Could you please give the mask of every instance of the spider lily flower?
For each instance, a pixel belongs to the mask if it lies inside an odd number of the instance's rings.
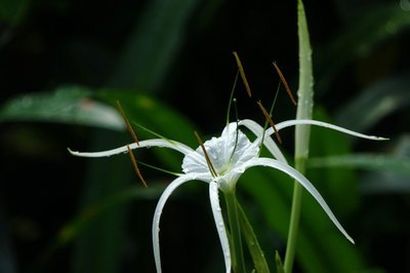
[[[170,148],[184,154],[182,165],[182,173],[166,187],[157,204],[153,218],[152,231],[152,237],[155,262],[157,273],[162,273],[160,255],[159,232],[160,218],[164,207],[171,194],[181,185],[190,181],[201,181],[209,184],[209,197],[213,215],[224,257],[226,273],[231,273],[231,253],[226,228],[222,214],[219,199],[219,191],[225,192],[234,190],[239,177],[249,168],[258,166],[276,169],[288,175],[303,186],[315,199],[338,229],[350,242],[355,243],[341,225],[323,198],[308,179],[287,163],[286,159],[276,144],[270,136],[274,133],[272,127],[266,130],[253,120],[246,119],[227,124],[220,137],[213,137],[195,150],[179,142],[160,138],[144,140],[107,151],[90,153],[77,152],[69,150],[72,155],[84,157],[105,157],[128,152],[128,148],[133,149],[156,147]],[[313,120],[289,120],[276,125],[277,130],[296,125],[314,125],[328,128],[358,137],[374,140],[384,140],[384,138],[364,135],[324,122]],[[252,142],[238,127],[243,126],[253,133],[257,138]],[[260,157],[260,149],[262,143],[274,158]],[[212,163],[212,168],[208,165]]]

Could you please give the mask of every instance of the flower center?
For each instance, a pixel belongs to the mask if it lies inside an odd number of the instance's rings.
[[[251,142],[245,134],[238,129],[236,123],[229,123],[224,129],[220,137],[214,137],[204,143],[204,147],[209,158],[217,174],[218,178],[223,178],[223,180],[236,180],[243,171],[242,165],[250,160],[258,157],[259,151],[259,145]],[[206,161],[204,152],[202,148],[198,147],[194,152],[185,156],[183,162],[182,167],[185,174],[209,174],[209,181],[213,180],[209,167]]]

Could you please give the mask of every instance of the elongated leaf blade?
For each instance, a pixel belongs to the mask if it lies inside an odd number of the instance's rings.
[[[74,86],[59,88],[53,92],[47,92],[23,95],[23,96],[12,99],[0,108],[0,122],[11,121],[30,121],[51,122],[91,126],[116,130],[122,130],[125,128],[122,119],[115,109],[92,99],[92,90],[81,87]]]
[[[243,209],[238,202],[238,207],[240,220],[241,230],[243,233],[250,253],[257,273],[270,273],[269,267],[265,258],[264,252],[261,248],[255,233],[254,232],[252,226],[249,221]]]
[[[410,175],[410,161],[402,158],[393,157],[388,155],[378,154],[349,154],[351,155],[334,156],[330,156],[322,158],[313,158],[309,160],[308,166],[312,168],[320,168],[337,167],[354,168],[368,170],[380,170],[393,172],[404,175]]]
[[[299,48],[299,78],[297,114],[296,119],[311,119],[313,108],[313,83],[312,52],[304,7],[302,1],[298,0],[298,26]],[[308,158],[310,131],[310,126],[303,125],[305,126],[296,126],[295,135],[295,158]]]

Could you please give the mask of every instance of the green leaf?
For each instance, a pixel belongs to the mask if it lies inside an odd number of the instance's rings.
[[[22,121],[39,122],[54,122],[75,125],[80,125],[89,126],[117,131],[125,131],[124,121],[116,108],[116,100],[120,101],[124,108],[127,116],[130,121],[145,125],[151,129],[173,139],[196,146],[196,143],[193,136],[194,126],[184,117],[165,105],[146,95],[141,95],[127,90],[109,89],[94,90],[86,87],[70,86],[59,88],[52,92],[45,92],[26,95],[15,98],[5,103],[0,109],[0,122],[18,122]],[[138,132],[146,136],[153,137],[142,130]]]
[[[347,127],[353,130],[361,131],[365,131],[388,115],[394,112],[409,106],[410,104],[410,94],[409,90],[410,82],[410,74],[406,72],[406,74],[377,82],[373,85],[359,93],[359,95],[341,109],[338,111],[336,120],[339,124]]]
[[[53,122],[100,127],[115,130],[123,130],[125,127],[122,119],[115,109],[92,99],[92,90],[81,87],[72,86],[59,88],[53,92],[47,92],[24,95],[13,99],[9,101],[0,108],[0,122],[11,121],[15,122],[20,121],[30,121]]]
[[[282,260],[278,251],[275,251],[275,256],[276,272],[279,273],[284,273],[284,270]]]
[[[309,34],[304,7],[302,1],[298,0],[298,27],[299,49],[299,80],[297,110],[297,114],[296,119],[311,119],[313,108],[313,96],[314,92],[313,89],[314,82],[313,78],[312,57],[312,51],[310,43]],[[297,125],[295,132],[295,158],[308,158],[310,132],[310,126],[302,125],[303,126]]]
[[[308,166],[311,168],[322,168],[337,167],[354,168],[368,170],[380,170],[398,173],[399,174],[410,176],[410,161],[402,158],[393,157],[388,155],[374,154],[349,154],[351,155],[333,156],[329,156],[321,158],[313,158],[309,160]]]
[[[247,245],[253,261],[256,272],[261,273],[269,273],[270,271],[263,251],[260,246],[256,236],[250,223],[241,205],[237,202],[237,206],[239,213],[241,229],[245,238]]]

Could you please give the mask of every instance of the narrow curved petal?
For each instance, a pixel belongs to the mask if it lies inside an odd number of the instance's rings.
[[[266,130],[264,139],[263,143],[273,156],[279,160],[285,163],[287,163],[287,161],[283,154],[280,150],[279,148],[273,140],[269,137],[272,133],[268,134],[269,130]],[[261,139],[263,136],[264,128],[254,121],[249,119],[239,120],[239,125],[241,125],[245,127],[255,134],[258,139]],[[272,128],[269,129],[273,130]]]
[[[279,130],[283,129],[287,127],[298,125],[313,125],[327,128],[344,133],[350,135],[361,138],[380,141],[384,140],[388,140],[388,138],[367,135],[350,130],[339,126],[324,122],[315,120],[303,119],[299,119],[301,120],[290,120],[278,123],[276,126],[276,129]],[[272,128],[269,128],[266,133],[271,136],[274,132]]]
[[[201,177],[194,175],[182,175],[171,182],[162,194],[157,204],[154,215],[153,220],[152,229],[152,233],[153,249],[156,269],[158,273],[162,273],[160,256],[159,233],[159,226],[161,214],[166,202],[172,193],[180,186],[185,183],[189,181],[196,180],[201,180]]]
[[[209,193],[211,206],[215,223],[219,237],[224,257],[225,265],[226,269],[226,273],[231,273],[231,257],[229,244],[226,229],[221,211],[220,203],[219,202],[218,185],[215,181],[211,181],[209,187]]]
[[[294,179],[306,189],[315,199],[320,205],[331,220],[339,230],[350,242],[354,244],[354,240],[350,237],[342,226],[337,219],[321,195],[312,184],[308,179],[295,169],[288,165],[276,160],[269,158],[258,158],[251,161],[247,163],[247,168],[255,166],[264,166],[269,167],[280,170],[288,175]]]
[[[134,143],[127,145],[117,148],[109,150],[98,152],[83,152],[73,151],[68,149],[71,154],[75,156],[86,157],[106,157],[122,153],[127,153],[128,151],[127,146],[131,149],[146,148],[155,147],[160,147],[169,148],[180,152],[186,155],[187,154],[193,152],[194,150],[186,145],[176,141],[167,140],[163,139],[148,139],[150,140],[145,140],[138,142],[140,144]]]

